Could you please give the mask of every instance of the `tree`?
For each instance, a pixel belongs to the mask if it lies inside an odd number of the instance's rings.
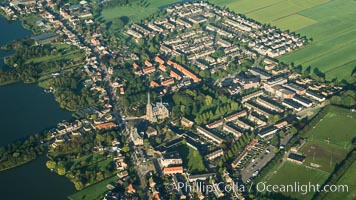
[[[124,146],[122,149],[123,152],[125,153],[129,152],[130,148],[128,146]]]
[[[66,169],[63,167],[59,167],[57,170],[58,175],[65,175],[66,173]]]
[[[75,181],[74,182],[74,183],[76,190],[80,190],[83,189],[83,183],[81,181],[77,180]]]
[[[46,164],[47,168],[52,169],[54,169],[56,166],[56,162],[54,161],[47,161]]]
[[[294,134],[297,133],[297,129],[293,126],[290,131],[292,133],[290,134]]]

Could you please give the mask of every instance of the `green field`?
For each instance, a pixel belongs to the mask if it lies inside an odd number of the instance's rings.
[[[106,186],[111,183],[115,183],[118,177],[114,176],[113,177],[106,179],[98,183],[84,189],[80,191],[69,196],[69,199],[76,200],[93,200],[103,196],[104,193],[109,190]]]
[[[199,152],[192,148],[187,146],[188,145],[182,145],[176,148],[175,147],[175,151],[179,152],[179,153],[182,158],[184,167],[190,172],[198,172],[205,171],[205,167],[203,163],[203,159]]]
[[[165,5],[181,1],[179,0],[147,0],[146,3],[143,1],[138,1],[127,6],[119,6],[111,8],[104,9],[101,13],[99,17],[102,21],[103,20],[108,23],[116,18],[124,17],[128,17],[131,23],[132,22],[137,22],[146,18],[158,11],[158,8]]]
[[[350,110],[337,107],[331,107],[330,111],[323,117],[311,131],[306,134],[309,139],[309,141],[302,147],[301,151],[306,157],[305,165],[309,165],[312,163],[320,165],[319,169],[330,172],[332,172],[336,164],[337,163],[344,159],[345,156],[348,152],[351,146],[351,142],[352,138],[356,135],[356,125],[355,121],[356,117],[356,113],[350,111]]]
[[[243,13],[247,16],[263,23],[268,23],[279,27],[283,29],[289,29],[309,38],[313,38],[313,42],[309,45],[303,48],[281,57],[280,60],[287,63],[293,63],[297,65],[316,67],[326,74],[326,79],[330,80],[336,78],[340,80],[344,79],[349,81],[354,80],[351,75],[356,66],[356,38],[356,23],[353,22],[356,17],[356,1],[352,0],[303,0],[299,1],[289,0],[266,0],[262,1],[258,0],[211,0],[209,1],[221,6],[225,6],[239,13]]]
[[[325,142],[314,140],[316,141],[310,141],[305,144],[301,150],[301,151],[306,157],[306,159],[304,163],[305,165],[310,166],[312,162],[313,163],[319,165],[318,169],[329,172],[332,172],[336,164],[342,161],[345,157],[348,152],[346,149],[343,149],[333,144],[329,144]]]
[[[328,178],[329,174],[329,173],[321,171],[316,169],[308,168],[302,165],[298,165],[287,161],[283,165],[277,172],[278,173],[273,174],[269,180],[268,179],[267,184],[276,185],[286,185],[290,184],[294,185],[296,183],[300,185],[304,184],[308,184],[309,182],[312,184],[323,184],[326,179]],[[294,192],[288,192],[284,193],[283,194],[283,195],[290,196],[296,198],[305,200],[307,199],[311,199],[313,195],[313,193],[311,192],[304,195],[302,193]]]
[[[343,149],[349,149],[351,146],[351,142],[352,138],[356,135],[356,113],[349,110],[350,109],[345,109],[333,106],[332,106],[329,111],[317,124],[307,135],[311,140],[315,140],[323,142],[330,144],[334,144]]]
[[[344,199],[355,199],[356,197],[356,184],[355,180],[356,168],[356,162],[353,162],[353,163],[348,170],[339,180],[336,184],[337,185],[347,185],[348,187],[348,192],[340,192],[328,193],[325,199],[327,200]]]

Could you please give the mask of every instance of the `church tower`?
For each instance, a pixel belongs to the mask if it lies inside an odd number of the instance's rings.
[[[154,122],[156,121],[153,113],[153,109],[152,105],[150,101],[150,94],[148,91],[148,97],[146,107],[146,119],[149,121]]]

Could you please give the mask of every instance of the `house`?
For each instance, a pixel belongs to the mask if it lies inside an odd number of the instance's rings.
[[[183,78],[181,76],[172,70],[171,69],[170,74],[171,77],[177,79],[175,80],[180,80]]]
[[[253,98],[263,95],[263,91],[262,90],[258,90],[258,91],[252,93],[242,97],[242,98],[241,102],[243,103]]]
[[[146,74],[152,73],[156,71],[154,70],[156,70],[154,66],[149,67],[143,68],[143,73]]]
[[[247,115],[247,111],[245,110],[241,110],[243,111],[239,111],[224,118],[225,121],[228,122],[233,121],[239,118],[240,117],[246,116]]]
[[[248,152],[245,150],[243,152],[239,154],[235,160],[231,163],[231,167],[234,169],[240,166],[241,161],[245,158]]]
[[[148,67],[152,67],[153,65],[150,61],[146,60],[145,60],[144,64]]]
[[[256,99],[256,102],[264,107],[265,107],[276,112],[282,113],[285,110],[281,107],[279,103],[273,100],[266,97],[261,96]]]
[[[224,153],[222,149],[217,149],[219,150],[216,150],[206,155],[205,158],[207,160],[214,160],[214,159],[223,155],[224,155]]]
[[[157,82],[153,81],[151,81],[150,84],[151,87],[156,87],[160,86]]]
[[[184,117],[182,117],[181,120],[181,125],[186,127],[191,128],[194,124],[194,122]]]
[[[121,95],[125,94],[125,90],[124,87],[120,87],[120,93]]]
[[[258,134],[259,137],[263,139],[265,139],[273,137],[273,133],[274,134],[278,131],[277,127],[273,126],[268,126],[270,127],[267,127],[261,130]]]
[[[149,126],[146,131],[146,134],[149,139],[151,136],[156,136],[158,134],[157,130],[153,128],[150,126]]]
[[[161,164],[163,167],[167,167],[173,165],[181,165],[183,162],[178,152],[170,152],[172,153],[167,153],[163,154],[160,160]]]
[[[143,143],[143,139],[139,133],[137,132],[137,128],[131,128],[129,131],[129,135],[131,140],[135,146],[141,146],[145,143]]]
[[[172,78],[165,80],[161,82],[161,85],[164,86],[168,86],[174,84],[174,79]]]
[[[302,96],[297,94],[297,95],[294,96],[293,99],[296,103],[297,102],[302,105],[306,107],[311,107],[313,103],[311,100]]]
[[[208,140],[210,140],[214,142],[214,143],[221,144],[223,141],[223,139],[222,139],[210,132],[203,128],[199,126],[200,127],[196,127],[198,128],[196,129],[199,134],[200,134]]]
[[[299,85],[295,83],[289,83],[283,86],[291,90],[300,95],[302,95],[306,93],[306,89]]]
[[[166,66],[162,64],[160,64],[159,67],[160,70],[165,71],[166,71]]]
[[[217,174],[215,173],[205,173],[203,174],[199,174],[189,175],[188,180],[190,181],[188,182],[204,181],[209,179],[215,176]]]
[[[44,33],[46,34],[42,34],[37,36],[33,36],[32,38],[38,46],[39,45],[45,44],[49,43],[58,38],[58,35],[54,33]]]
[[[291,90],[284,87],[280,85],[277,85],[273,86],[269,92],[270,92],[276,96],[281,98],[284,99],[289,99],[293,98],[295,94],[294,91]]]
[[[289,153],[289,156],[288,154],[287,160],[293,162],[297,164],[301,164],[300,165],[304,163],[306,157],[302,155],[294,153]]]
[[[116,127],[117,127],[117,124],[113,122],[109,122],[107,123],[103,123],[95,125],[94,127],[96,130],[109,129]]]
[[[310,97],[320,102],[323,102],[325,99],[325,97],[314,92],[310,90],[307,90],[305,94],[306,94],[306,96]]]
[[[221,120],[217,120],[213,122],[206,125],[207,128],[211,129],[216,128],[223,125],[224,121],[222,118]]]
[[[280,129],[284,127],[288,126],[288,122],[285,120],[278,122],[275,124],[273,125],[277,128]]]
[[[136,193],[136,191],[131,183],[130,185],[128,185],[127,189],[127,193],[132,194]]]
[[[164,176],[165,175],[169,175],[172,174],[183,173],[183,167],[181,166],[176,166],[172,167],[165,167],[162,172]]]
[[[161,58],[159,56],[155,56],[155,59],[154,57],[155,62],[157,62],[161,64],[162,65],[166,62]]]
[[[284,99],[282,103],[282,105],[283,105],[289,108],[293,109],[297,111],[301,111],[303,107],[301,104],[291,99]]]
[[[232,134],[232,136],[233,134],[235,138],[240,138],[242,134],[241,132],[231,127],[226,124],[224,125],[222,130]]]

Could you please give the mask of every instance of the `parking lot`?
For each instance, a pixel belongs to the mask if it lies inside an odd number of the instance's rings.
[[[252,177],[257,175],[258,171],[266,165],[275,155],[274,150],[273,152],[274,147],[270,145],[264,149],[264,151],[259,153],[256,158],[252,158],[247,165],[246,164],[244,168],[242,168],[241,173],[242,180],[244,183],[249,182],[248,179],[252,179]]]

